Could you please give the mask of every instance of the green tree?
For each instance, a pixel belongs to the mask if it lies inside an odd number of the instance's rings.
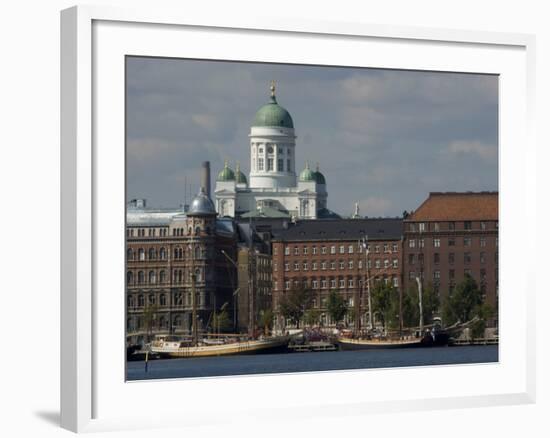
[[[266,336],[270,334],[269,333],[273,325],[273,313],[271,309],[265,309],[267,310],[262,310],[260,313],[260,324],[263,328],[264,329],[264,333]]]
[[[456,322],[465,322],[470,320],[480,312],[482,303],[482,294],[475,281],[471,276],[466,275],[463,281],[456,286],[453,292],[445,301],[443,308],[443,317],[446,325],[450,325]]]
[[[232,324],[227,311],[227,303],[224,304],[218,312],[214,311],[212,312],[211,319],[212,330],[216,333],[219,332],[225,332],[231,328]]]
[[[149,342],[152,337],[152,332],[154,324],[155,323],[158,310],[158,306],[155,304],[146,306],[143,312],[143,319],[146,330],[146,334],[147,342]]]
[[[383,282],[379,282],[374,288],[371,299],[373,308],[373,314],[377,312],[384,328],[389,327],[396,327],[398,323],[399,307],[399,293],[390,283],[386,284]]]
[[[327,311],[332,319],[336,324],[343,320],[348,311],[348,307],[347,303],[343,297],[336,291],[332,290],[329,294],[327,302]]]
[[[321,314],[320,310],[311,308],[305,312],[304,317],[303,319],[305,324],[309,326],[315,326],[319,324],[319,322]]]
[[[286,293],[282,297],[279,303],[278,312],[286,319],[290,319],[293,324],[299,329],[300,320],[303,318],[305,311],[310,308],[314,297],[314,294],[312,290],[302,285],[293,287]]]

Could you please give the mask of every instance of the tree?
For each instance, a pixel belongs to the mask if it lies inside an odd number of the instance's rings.
[[[306,310],[311,307],[314,295],[312,290],[302,285],[292,287],[288,292],[283,295],[279,303],[279,313],[286,319],[290,319],[293,324],[298,328],[301,320]]]
[[[434,316],[436,316],[439,311],[441,303],[439,296],[436,292],[432,284],[431,283],[424,287],[423,288],[422,292],[423,324],[432,324]],[[419,298],[418,289],[415,285],[409,288],[406,300],[404,296],[403,304],[404,324],[409,327],[416,327],[419,323]],[[406,305],[411,307],[407,307],[407,311],[405,310]],[[406,311],[407,312],[407,318],[405,316]],[[405,306],[405,300],[407,303]]]
[[[213,311],[212,313],[211,320],[212,328],[215,333],[220,332],[226,331],[232,326],[232,322],[230,320],[227,310],[227,303],[224,303],[219,312]]]
[[[390,283],[386,284],[383,282],[379,282],[374,288],[371,299],[373,308],[373,314],[377,312],[385,330],[387,326],[395,327],[398,322],[399,314],[399,293]]]
[[[144,309],[143,314],[143,318],[146,331],[147,343],[151,339],[152,335],[152,331],[158,310],[158,306],[155,304],[149,305]]]
[[[315,326],[319,324],[319,322],[321,314],[320,310],[311,308],[305,312],[304,317],[303,319],[305,324],[309,326]]]
[[[466,275],[463,281],[457,285],[452,294],[447,298],[443,307],[443,315],[446,325],[450,325],[456,322],[465,322],[471,320],[481,308],[482,302],[482,294],[475,281],[471,276]]]
[[[348,305],[344,298],[336,291],[332,290],[329,294],[327,304],[327,311],[333,321],[337,324],[343,320],[348,310]]]
[[[267,310],[262,310],[260,313],[260,324],[264,329],[264,333],[267,337],[272,327],[273,323],[273,313],[271,309],[265,309]]]

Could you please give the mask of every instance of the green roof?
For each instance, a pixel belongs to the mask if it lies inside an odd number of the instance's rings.
[[[217,177],[217,181],[223,182],[224,181],[231,181],[235,180],[235,174],[231,168],[228,165],[227,160],[224,165],[224,168],[219,172]]]
[[[252,126],[257,127],[270,126],[277,127],[294,128],[293,122],[292,118],[287,110],[278,104],[275,95],[275,87],[272,81],[270,102],[260,108],[257,112]]]
[[[316,180],[314,172],[310,170],[308,163],[306,161],[306,166],[304,170],[300,173],[299,180],[303,182],[314,181]]]
[[[317,171],[313,172],[315,180],[316,180],[317,184],[326,184],[326,181],[324,176],[321,172]]]

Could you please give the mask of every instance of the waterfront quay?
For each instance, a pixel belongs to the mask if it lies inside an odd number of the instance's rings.
[[[155,360],[148,362],[146,369],[144,360],[127,362],[127,380],[132,381],[137,380],[175,378],[190,378],[245,375],[306,372],[390,368],[398,367],[474,364],[488,364],[498,362],[498,346],[494,345],[478,346],[442,347],[410,349],[345,351],[339,351],[267,354],[235,356]]]

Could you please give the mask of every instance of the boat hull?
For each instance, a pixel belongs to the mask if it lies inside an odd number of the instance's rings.
[[[443,334],[433,337],[429,335],[423,338],[390,340],[356,339],[339,338],[338,343],[341,350],[354,350],[377,349],[389,349],[412,348],[422,348],[438,346],[447,346],[450,338],[446,335]]]
[[[289,341],[289,337],[282,337],[277,339],[255,340],[217,345],[183,346],[185,347],[172,348],[158,347],[152,346],[151,351],[165,358],[181,358],[202,357],[225,356],[231,355],[250,354],[272,353],[286,350]]]

